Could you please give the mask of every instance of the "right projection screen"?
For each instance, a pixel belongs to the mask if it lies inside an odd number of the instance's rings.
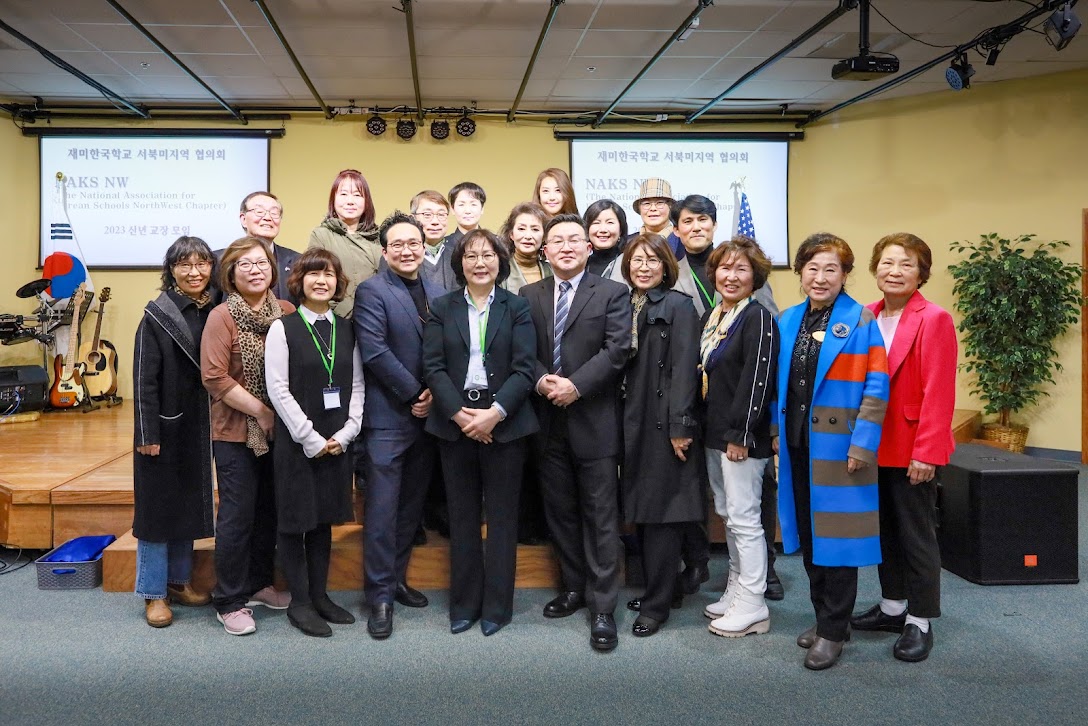
[[[717,207],[716,245],[739,232],[755,238],[776,266],[789,266],[787,199],[789,141],[656,139],[571,139],[571,169],[578,207],[583,212],[594,201],[607,198],[616,201],[626,212],[629,232],[637,232],[641,226],[640,217],[632,207],[642,181],[653,176],[669,181],[677,202],[692,193],[709,197]]]

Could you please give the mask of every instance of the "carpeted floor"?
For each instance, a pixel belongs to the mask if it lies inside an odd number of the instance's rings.
[[[309,639],[290,626],[283,613],[257,610],[258,633],[241,638],[226,636],[211,610],[175,608],[175,625],[156,631],[143,622],[141,601],[132,595],[86,591],[39,591],[33,565],[0,575],[0,724],[303,724],[316,723],[476,724],[652,723],[777,724],[1088,724],[1088,585],[983,587],[943,573],[943,617],[935,622],[936,647],[928,662],[905,664],[891,658],[892,635],[856,633],[838,666],[826,672],[806,672],[794,638],[813,621],[800,557],[781,557],[778,568],[787,588],[786,601],[771,604],[771,633],[737,640],[709,635],[701,607],[719,596],[727,563],[716,555],[710,582],[652,638],[636,639],[629,634],[634,615],[621,607],[636,591],[621,591],[619,648],[608,655],[591,651],[583,612],[561,621],[544,620],[540,611],[551,592],[525,589],[516,594],[514,623],[486,640],[477,629],[456,636],[449,633],[445,591],[428,592],[432,605],[424,610],[396,609],[394,636],[381,643],[367,637],[364,622],[338,627],[332,639]],[[1081,468],[1080,575],[1088,577],[1088,470]],[[875,567],[862,571],[858,610],[878,598]],[[334,598],[358,612],[359,592],[334,593]],[[0,558],[10,562],[16,551],[0,549]]]

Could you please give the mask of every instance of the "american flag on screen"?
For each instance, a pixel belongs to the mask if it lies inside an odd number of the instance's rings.
[[[750,205],[747,194],[742,192],[740,198],[739,217],[738,222],[737,233],[755,240],[755,230]]]

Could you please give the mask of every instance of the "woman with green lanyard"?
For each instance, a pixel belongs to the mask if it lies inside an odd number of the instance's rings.
[[[331,524],[352,521],[352,460],[344,454],[360,430],[363,411],[364,379],[352,327],[331,313],[331,306],[346,294],[348,282],[337,256],[326,249],[310,248],[294,262],[287,288],[301,303],[295,314],[283,316],[271,325],[266,341],[266,380],[269,397],[276,413],[274,458],[276,499],[278,518],[278,551],[292,596],[287,615],[292,624],[308,636],[327,637],[333,633],[328,623],[351,624],[355,617],[328,598],[327,583],[331,549]]]
[[[478,619],[484,636],[491,636],[512,620],[521,476],[527,454],[528,437],[540,428],[528,400],[535,384],[533,369],[536,353],[536,336],[527,299],[500,288],[510,272],[510,252],[495,234],[482,228],[468,232],[451,251],[451,263],[460,288],[433,301],[423,335],[423,362],[427,386],[434,397],[425,430],[438,438],[450,518],[450,630],[455,634],[469,630]],[[481,512],[487,523],[486,545],[481,539]]]

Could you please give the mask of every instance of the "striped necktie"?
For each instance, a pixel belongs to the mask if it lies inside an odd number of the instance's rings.
[[[556,306],[554,332],[553,355],[553,370],[558,375],[562,375],[561,352],[561,345],[562,337],[565,331],[570,302],[571,282],[562,280],[559,287],[560,293]]]

